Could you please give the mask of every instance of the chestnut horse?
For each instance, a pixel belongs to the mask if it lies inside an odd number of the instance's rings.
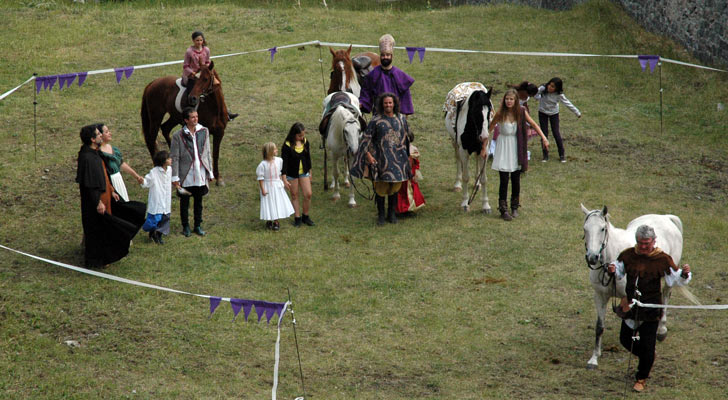
[[[213,138],[212,154],[213,158],[213,171],[217,185],[225,185],[220,173],[218,165],[220,146],[228,120],[228,112],[226,108],[220,80],[212,61],[208,67],[202,66],[199,75],[190,91],[188,102],[189,106],[196,106],[200,124],[208,128]],[[182,116],[175,106],[175,102],[179,89],[176,83],[177,76],[168,76],[156,79],[146,86],[142,99],[141,112],[142,126],[145,140],[149,153],[153,156],[157,150],[157,137],[160,126],[168,147],[171,143],[170,132],[176,127],[184,123]],[[169,114],[169,118],[162,124],[165,114]]]
[[[347,50],[333,50],[330,46],[329,49],[332,55],[331,80],[327,94],[329,94],[340,91],[350,92],[359,98],[361,89],[360,80],[364,78],[372,69],[380,64],[380,60],[377,54],[370,52],[362,53],[355,55],[353,59],[350,56],[352,47],[351,44]]]

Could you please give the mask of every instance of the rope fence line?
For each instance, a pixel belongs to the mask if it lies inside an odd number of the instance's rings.
[[[458,49],[431,47],[420,47],[394,46],[395,49],[410,51],[416,49],[421,51],[420,56],[421,63],[425,52],[472,54],[484,54],[507,55],[541,57],[590,57],[613,58],[639,59],[641,55],[573,53],[553,52],[528,52]],[[317,46],[335,46],[339,47],[352,46],[352,48],[371,49],[379,46],[314,40],[304,42],[273,47],[211,56],[210,59],[215,59],[266,52],[271,53],[271,63],[277,51],[283,49],[304,47],[310,45]],[[728,72],[727,70],[660,57],[659,61],[683,66],[719,72]],[[178,60],[130,66],[122,68],[135,70],[182,64],[184,60]],[[0,95],[0,102],[4,99],[25,85],[32,81],[43,77],[32,76],[24,82],[12,89]],[[120,68],[109,68],[84,72],[83,74],[92,75],[111,73],[116,73],[118,82]],[[128,78],[131,73],[126,73]],[[60,75],[48,75],[52,76],[62,76]]]

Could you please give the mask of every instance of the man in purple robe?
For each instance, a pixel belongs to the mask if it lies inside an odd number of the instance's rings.
[[[386,34],[379,39],[380,56],[381,64],[373,69],[365,78],[362,85],[362,89],[359,100],[361,108],[363,112],[372,112],[374,101],[383,93],[393,93],[398,96],[399,100],[401,114],[410,115],[414,113],[412,100],[409,88],[414,83],[414,79],[396,67],[392,65],[394,41],[394,39],[390,34]]]

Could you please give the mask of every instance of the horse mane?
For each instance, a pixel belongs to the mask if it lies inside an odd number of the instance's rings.
[[[467,119],[461,138],[462,147],[470,153],[480,152],[482,145],[480,140],[480,136],[482,132],[484,121],[482,108],[490,105],[490,95],[482,90],[477,90],[472,93],[467,100],[468,104]]]

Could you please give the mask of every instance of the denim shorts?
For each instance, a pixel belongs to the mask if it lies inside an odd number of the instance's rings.
[[[297,177],[293,177],[289,176],[286,177],[288,182],[295,180],[295,179],[304,178],[310,177],[310,172],[306,172],[308,173],[301,174]]]

